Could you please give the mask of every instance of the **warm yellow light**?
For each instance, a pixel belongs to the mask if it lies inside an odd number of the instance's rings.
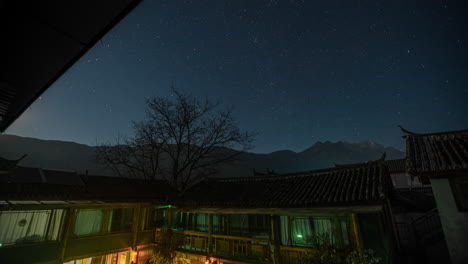
[[[132,249],[131,254],[131,262],[136,263],[137,261],[137,251],[133,251]]]

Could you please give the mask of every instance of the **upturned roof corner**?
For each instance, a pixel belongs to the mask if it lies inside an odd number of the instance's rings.
[[[414,136],[419,135],[419,134],[412,132],[409,131],[404,128],[400,125],[398,125],[398,126],[403,133],[404,135],[401,137],[406,138],[408,136]]]

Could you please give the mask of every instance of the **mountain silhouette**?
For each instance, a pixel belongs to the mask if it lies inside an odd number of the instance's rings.
[[[248,152],[241,155],[239,160],[220,167],[216,177],[237,177],[253,175],[253,170],[262,173],[268,170],[280,173],[297,172],[332,167],[336,164],[358,163],[380,158],[385,151],[388,159],[399,159],[405,156],[404,152],[392,147],[385,147],[375,142],[367,141],[356,143],[351,143],[344,141],[332,142],[328,141],[320,142],[320,141],[300,152],[285,150],[276,151],[268,154],[260,154]],[[44,140],[4,134],[0,136],[0,157],[13,160],[27,153],[27,157],[19,162],[20,166],[60,170],[75,171],[83,174],[87,172],[91,175],[103,175],[112,176],[114,172],[102,165],[97,163],[95,157],[95,147],[72,142],[53,140]]]

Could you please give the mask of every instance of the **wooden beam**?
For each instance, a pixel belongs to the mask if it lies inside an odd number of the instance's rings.
[[[133,235],[132,244],[132,251],[134,247],[135,249],[136,247],[138,234],[139,226],[139,220],[141,217],[139,216],[143,215],[140,211],[140,205],[137,205],[134,209],[132,223],[132,231]]]
[[[279,264],[280,262],[280,243],[278,233],[279,235],[279,229],[278,225],[279,221],[279,216],[274,215],[270,215],[270,222],[271,226],[270,239],[271,247],[273,252],[272,256],[272,260],[274,264]]]
[[[399,234],[396,226],[395,219],[393,215],[390,199],[389,201],[388,199],[385,207],[384,210],[384,217],[386,218],[387,222],[390,221],[390,227],[392,231],[391,238],[392,236],[392,239],[395,243],[398,251],[400,251],[401,247],[400,243]]]
[[[249,208],[211,207],[186,207],[172,208],[169,210],[183,212],[204,213],[227,214],[263,214],[286,215],[296,216],[311,215],[311,216],[316,215],[324,216],[328,215],[332,216],[341,214],[344,215],[352,212],[356,212],[360,213],[381,211],[382,209],[381,201],[367,205],[324,207],[294,208]]]
[[[73,208],[69,208],[68,210],[65,210],[65,215],[66,213],[65,219],[65,223],[63,229],[62,239],[60,245],[60,254],[59,259],[60,257],[60,262],[63,264],[66,251],[66,248],[72,232],[72,228],[74,223],[75,218],[77,209]]]
[[[361,241],[359,227],[357,219],[356,213],[352,213],[351,216],[351,222],[353,237],[354,243],[356,248],[360,253],[362,250],[362,243]]]
[[[334,233],[335,231],[335,236],[338,248],[340,249],[343,248],[343,243],[342,232],[340,219],[338,217],[334,217],[333,220],[335,226]]]
[[[168,214],[168,228],[171,228],[173,224],[173,212],[174,212],[172,208],[169,208],[168,212],[167,210]]]
[[[208,256],[211,256],[213,248],[213,214],[208,214],[208,246],[207,244],[208,250]]]

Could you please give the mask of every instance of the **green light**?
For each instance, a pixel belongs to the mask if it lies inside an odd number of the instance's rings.
[[[171,205],[163,205],[159,206],[155,206],[155,209],[163,209],[170,208],[168,209],[173,208],[177,208],[175,206]]]
[[[298,238],[302,238],[303,236],[300,234],[297,235]]]
[[[2,247],[2,243],[0,243],[0,247]]]

